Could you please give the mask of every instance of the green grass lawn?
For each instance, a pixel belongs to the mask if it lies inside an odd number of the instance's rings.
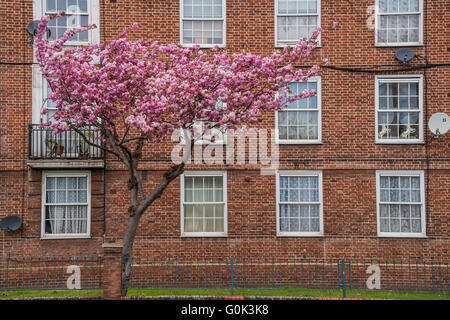
[[[278,296],[301,297],[317,297],[342,298],[342,291],[324,291],[302,290],[254,290],[234,289],[234,296]],[[437,294],[402,293],[380,292],[364,292],[347,290],[347,298],[378,299],[411,300],[450,300],[450,295]],[[32,297],[38,298],[57,297],[78,297],[101,296],[102,290],[67,290],[63,291],[51,290],[46,291],[18,291],[0,292],[0,298],[18,298],[20,299]],[[231,290],[210,289],[212,290],[198,289],[178,289],[174,290],[164,289],[158,289],[154,290],[129,290],[128,296],[231,296]]]

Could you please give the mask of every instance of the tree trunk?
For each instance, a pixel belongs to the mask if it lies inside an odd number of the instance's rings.
[[[121,295],[126,296],[131,273],[132,257],[132,251],[135,237],[141,215],[136,212],[134,215],[130,216],[123,240],[122,259],[122,290]]]
[[[130,184],[131,200],[130,215],[124,236],[122,254],[122,286],[121,295],[126,296],[131,275],[132,257],[132,251],[137,229],[138,227],[141,216],[154,201],[161,196],[164,191],[171,182],[183,173],[186,160],[186,158],[182,163],[171,167],[171,169],[164,174],[164,179],[153,191],[148,197],[144,198],[144,196],[141,183],[138,177],[134,177],[137,180],[133,180],[134,172],[133,170],[137,170],[137,160],[135,163],[131,162],[135,169],[131,168],[131,177]],[[189,156],[194,142],[191,140],[190,148],[187,154]],[[139,203],[137,196],[139,190],[141,194],[141,200]]]

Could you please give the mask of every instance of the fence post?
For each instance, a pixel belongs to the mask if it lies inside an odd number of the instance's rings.
[[[231,296],[235,295],[234,294],[234,264],[232,256],[230,259],[230,264],[231,268],[230,266],[231,278]]]
[[[117,300],[121,298],[122,276],[122,249],[123,245],[120,243],[104,243],[102,246],[104,251],[103,260],[103,276],[102,274],[103,284],[102,286],[103,290],[103,299],[112,299]]]
[[[342,282],[343,294],[343,298],[346,298],[346,291],[345,274],[345,264],[344,259],[341,260],[342,270]]]

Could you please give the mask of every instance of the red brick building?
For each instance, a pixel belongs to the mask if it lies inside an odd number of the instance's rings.
[[[449,33],[450,3],[446,0],[343,0],[339,1],[297,0],[136,0],[12,0],[0,2],[0,218],[12,215],[20,216],[24,224],[15,232],[0,230],[1,256],[36,256],[101,255],[104,239],[120,239],[126,226],[128,205],[127,174],[120,162],[95,150],[88,150],[86,159],[75,135],[53,137],[38,128],[41,107],[45,104],[51,112],[51,101],[46,100],[47,89],[37,66],[33,63],[33,47],[26,29],[29,23],[47,13],[63,10],[74,14],[51,25],[51,37],[57,37],[66,29],[71,16],[82,24],[95,22],[98,28],[75,39],[74,44],[108,42],[135,21],[141,26],[132,36],[152,38],[164,43],[200,44],[206,48],[219,45],[232,52],[244,49],[263,56],[308,34],[318,26],[324,27],[319,46],[304,65],[312,65],[327,57],[332,64],[320,71],[320,76],[307,84],[293,85],[293,89],[316,88],[319,95],[293,105],[277,114],[265,114],[259,128],[278,129],[277,144],[280,155],[279,169],[275,175],[261,175],[259,164],[191,164],[183,176],[174,181],[142,218],[135,245],[135,256],[234,256],[351,257],[447,260],[450,255],[450,134],[435,137],[428,127],[428,119],[437,112],[450,113],[450,37]],[[170,155],[175,143],[151,145],[142,160],[140,170],[149,191],[171,165]],[[402,47],[414,49],[414,59],[401,63],[393,56]],[[64,144],[65,150],[60,156],[55,144]]]

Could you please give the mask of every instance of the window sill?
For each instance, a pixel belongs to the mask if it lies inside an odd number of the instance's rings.
[[[276,144],[283,145],[323,145],[323,142],[321,141],[310,141],[300,140],[296,140],[286,141],[278,140],[277,139]]]
[[[375,144],[380,145],[415,145],[413,144],[419,145],[423,145],[426,143],[423,141],[416,141],[418,140],[410,141],[404,141],[395,140],[391,141],[375,141]]]
[[[49,235],[43,235],[45,236],[41,236],[40,240],[60,240],[79,239],[89,239],[92,237],[89,235],[53,235],[55,236]]]
[[[225,233],[215,234],[216,233],[181,233],[181,238],[226,238],[229,236]]]
[[[298,44],[298,42],[294,43],[286,44],[282,44],[276,43],[274,46],[275,49],[283,49],[289,46],[292,47]],[[318,44],[317,44],[315,48],[321,48],[324,46],[320,43]]]
[[[405,47],[422,47],[426,46],[422,43],[392,43],[384,44],[380,43],[376,43],[373,45],[377,48],[387,48],[394,47],[392,48]]]
[[[379,233],[377,236],[380,238],[411,238],[426,239],[427,237],[426,235],[420,234],[401,234],[397,233],[389,234],[384,233],[382,234]]]
[[[278,234],[277,232],[277,237],[283,238],[290,237],[324,237],[324,234],[322,233],[293,233],[279,232]]]
[[[194,146],[226,146],[227,144],[228,143],[223,141],[221,142],[214,142],[212,143],[208,142],[204,142],[198,141],[194,143]],[[179,145],[185,147],[183,146],[187,146],[186,142],[182,141],[184,142],[179,142]]]
[[[206,44],[196,44],[198,45],[200,49],[211,49],[215,47],[221,48],[225,48],[226,46],[226,44],[212,44],[214,45]],[[191,48],[197,45],[195,44],[182,44],[180,45],[184,48]]]

